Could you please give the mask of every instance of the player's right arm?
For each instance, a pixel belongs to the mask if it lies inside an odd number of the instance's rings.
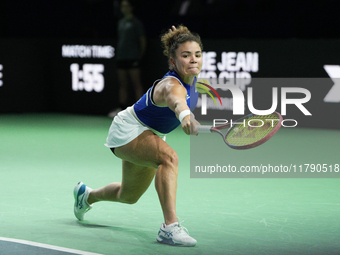
[[[185,88],[181,85],[177,79],[171,77],[164,79],[157,84],[155,88],[153,98],[156,105],[161,106],[168,106],[171,110],[175,112],[177,118],[179,118],[180,113],[186,110],[190,110],[187,104],[186,98],[187,92]],[[196,125],[197,121],[190,120],[190,114],[189,116],[184,117],[181,123],[182,128],[185,133],[189,135],[190,134],[197,134]]]

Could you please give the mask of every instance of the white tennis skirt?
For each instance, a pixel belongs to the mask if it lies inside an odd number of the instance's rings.
[[[116,148],[127,144],[136,138],[146,130],[150,130],[153,132],[165,141],[166,135],[159,132],[151,128],[144,125],[138,120],[136,115],[132,106],[118,113],[114,118],[109,130],[108,136],[106,140],[105,146],[111,148]]]

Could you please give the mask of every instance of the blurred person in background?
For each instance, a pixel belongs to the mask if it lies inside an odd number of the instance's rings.
[[[134,96],[136,100],[143,96],[144,92],[141,79],[141,72],[140,67],[141,61],[146,49],[146,40],[144,27],[141,21],[134,16],[133,12],[134,8],[134,4],[132,0],[123,0],[120,5],[120,10],[124,17],[118,21],[118,41],[116,49],[116,61],[119,83],[119,106],[108,114],[109,117],[113,117],[117,115],[118,112],[126,108],[129,103],[129,95],[128,90],[129,86],[129,82],[131,82],[133,86]]]

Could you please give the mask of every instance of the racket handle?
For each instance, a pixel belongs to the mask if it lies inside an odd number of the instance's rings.
[[[198,125],[197,128],[198,133],[211,133],[211,130],[212,126],[204,125]]]

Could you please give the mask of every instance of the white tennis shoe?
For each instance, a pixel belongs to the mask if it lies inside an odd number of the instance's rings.
[[[169,225],[165,225],[163,222],[158,233],[157,240],[160,243],[177,246],[184,246],[191,247],[196,245],[197,241],[193,238],[189,236],[188,230],[177,222],[176,222]]]
[[[82,221],[84,218],[85,213],[91,209],[92,209],[92,205],[89,205],[87,201],[89,195],[92,190],[92,189],[88,187],[84,184],[81,182],[79,182],[74,189],[74,196],[75,200],[74,207],[74,212],[75,216],[78,220]]]

